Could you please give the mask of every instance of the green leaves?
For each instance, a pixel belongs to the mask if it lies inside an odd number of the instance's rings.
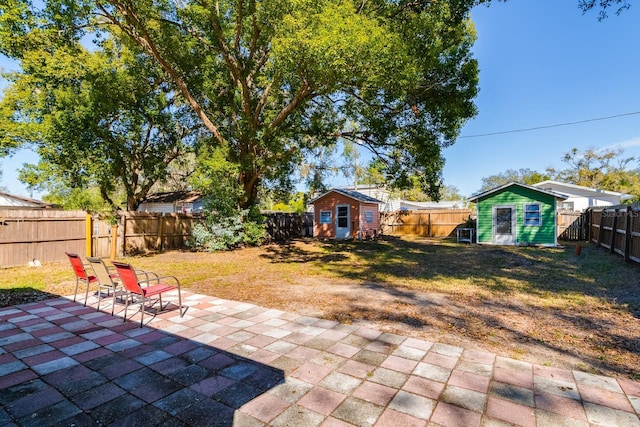
[[[378,21],[357,12],[352,2],[339,0],[331,0],[316,3],[314,7],[297,9],[284,16],[272,41],[274,59],[274,63],[294,74],[305,78],[312,86],[316,94],[328,94],[346,86],[379,87],[381,81],[388,81],[392,77],[398,77],[396,65],[401,64],[403,47],[397,36]]]
[[[24,171],[23,178],[30,186],[48,189],[54,197],[70,198],[70,194],[78,194],[78,204],[88,203],[74,189],[83,190],[96,187],[104,200],[114,209],[119,208],[119,191],[124,192],[126,207],[134,210],[154,184],[166,178],[168,165],[175,159],[185,154],[197,138],[199,126],[194,120],[190,110],[184,107],[147,58],[108,39],[101,48],[91,53],[78,44],[56,46],[50,45],[33,50],[24,50],[21,55],[22,71],[9,75],[11,83],[0,103],[0,110],[8,112],[0,117],[1,143],[7,153],[11,148],[27,143],[35,145],[42,161],[40,165],[32,165]]]

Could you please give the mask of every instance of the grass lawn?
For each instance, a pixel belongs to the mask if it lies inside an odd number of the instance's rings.
[[[175,251],[156,255],[127,258],[136,267],[178,277],[185,288],[195,292],[351,323],[363,322],[379,329],[487,351],[536,363],[636,379],[640,379],[640,266],[625,264],[621,258],[586,244],[580,256],[576,256],[573,244],[562,248],[504,247],[459,244],[445,240],[386,237],[374,242],[321,242],[312,240],[211,254]],[[0,306],[36,298],[39,291],[59,295],[72,295],[75,282],[70,266],[66,262],[46,264],[39,268],[6,268],[0,277]]]

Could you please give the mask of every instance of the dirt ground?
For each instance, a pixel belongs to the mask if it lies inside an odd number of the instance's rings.
[[[133,259],[136,266],[180,277],[186,290],[351,324],[360,324],[381,330],[477,350],[483,350],[541,365],[573,369],[617,377],[640,379],[640,317],[637,310],[640,286],[637,266],[630,266],[613,257],[610,264],[595,264],[609,255],[597,252],[601,249],[585,247],[581,259],[572,258],[571,249],[554,253],[555,261],[545,251],[488,248],[475,245],[462,248],[428,243],[411,243],[398,250],[398,242],[382,243],[373,251],[374,245],[363,246],[365,253],[358,253],[360,246],[337,250],[335,246],[304,242],[291,245],[249,248],[234,252],[207,254],[188,252],[173,252]],[[72,294],[74,281],[46,285],[44,297]],[[585,289],[556,286],[555,281],[577,283]],[[599,271],[593,280],[588,276],[575,278],[589,268]],[[617,278],[624,283],[612,290],[607,281]],[[385,254],[383,258],[366,261],[381,252]],[[440,287],[439,282],[452,282],[448,287]],[[24,298],[31,300],[38,297],[35,293]],[[581,293],[590,295],[586,300],[579,297]],[[578,295],[576,302],[570,302],[572,295]],[[496,271],[483,272],[490,267]]]

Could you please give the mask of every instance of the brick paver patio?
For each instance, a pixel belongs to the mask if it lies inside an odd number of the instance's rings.
[[[640,426],[640,383],[536,365],[495,355],[339,323],[183,291],[183,300],[189,308],[182,319],[176,309],[149,317],[146,326],[139,328],[139,313],[124,324],[117,311],[112,317],[108,306],[96,311],[96,296],[90,296],[88,306],[63,298],[0,309],[0,425],[34,426],[151,425],[176,426],[467,426]]]

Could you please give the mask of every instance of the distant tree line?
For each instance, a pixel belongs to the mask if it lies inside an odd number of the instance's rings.
[[[530,185],[547,180],[553,180],[593,188],[630,194],[636,196],[636,201],[640,196],[640,169],[637,158],[624,155],[624,150],[605,150],[587,149],[583,151],[574,148],[563,156],[562,160],[568,166],[564,169],[558,170],[549,167],[543,171],[537,171],[526,168],[517,170],[511,169],[501,173],[483,178],[480,192],[511,182],[517,182]]]

